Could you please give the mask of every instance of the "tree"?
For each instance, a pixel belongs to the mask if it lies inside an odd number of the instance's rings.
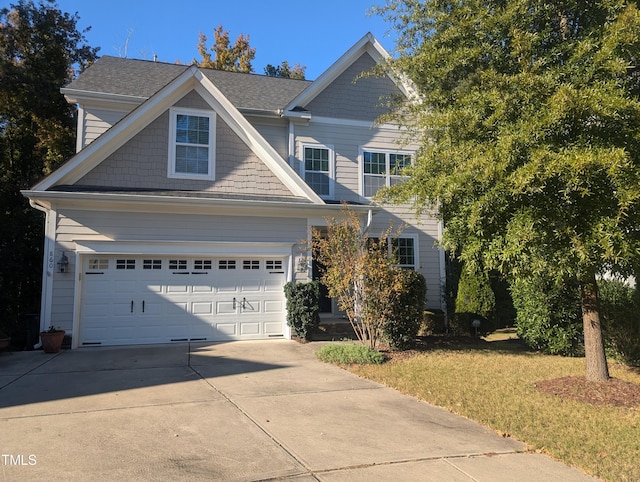
[[[301,80],[305,80],[305,74],[306,66],[301,66],[297,63],[291,68],[287,60],[283,60],[280,66],[274,66],[268,63],[264,70],[265,71],[265,75],[275,77],[285,78],[289,78]]]
[[[249,44],[249,36],[244,36],[240,34],[232,46],[229,37],[229,31],[224,31],[221,24],[214,31],[214,42],[209,49],[214,55],[213,59],[207,48],[207,38],[205,34],[200,33],[197,47],[202,59],[200,62],[194,59],[194,63],[200,67],[236,72],[251,73],[253,69],[251,63],[255,56],[255,48],[251,48]]]
[[[45,175],[49,173],[74,153],[75,139],[75,113],[60,92],[60,88],[72,79],[76,68],[82,69],[95,59],[97,51],[85,45],[84,32],[79,32],[76,27],[78,16],[60,12],[52,1],[36,3],[22,0],[0,11],[0,206],[0,250],[3,254],[3,260],[0,264],[0,329],[17,338],[24,337],[25,327],[17,323],[23,314],[39,312],[40,291],[42,268],[43,225],[41,214],[31,208],[19,190],[29,188]]]
[[[359,340],[364,344],[368,344],[371,349],[375,349],[382,337],[386,310],[389,310],[401,294],[404,284],[393,271],[393,257],[389,255],[388,244],[391,228],[376,239],[369,238],[367,230],[362,224],[357,214],[346,206],[343,211],[344,215],[341,220],[329,219],[326,234],[314,229],[313,236],[313,250],[317,260],[324,268],[321,278],[322,283],[328,288],[329,296],[337,299],[339,308],[345,312]]]
[[[579,282],[585,343],[586,379],[600,381],[610,378],[603,346],[596,276],[604,271],[627,273],[640,250],[640,100],[640,70],[637,63],[640,46],[640,16],[635,2],[616,0],[478,0],[466,2],[443,0],[395,0],[377,9],[398,31],[398,55],[388,65],[414,81],[421,101],[397,110],[395,115],[423,142],[409,181],[392,189],[388,195],[397,200],[413,200],[418,208],[437,205],[446,226],[442,244],[452,252],[460,252],[462,261],[502,272],[513,280],[549,272],[558,280],[574,279]]]

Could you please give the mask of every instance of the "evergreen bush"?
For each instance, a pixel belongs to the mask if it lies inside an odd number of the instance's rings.
[[[540,277],[517,280],[511,284],[511,292],[515,308],[517,313],[516,317],[517,335],[532,348],[550,354],[555,354],[569,356],[583,356],[584,349],[581,306],[579,286],[577,280],[566,280],[561,283],[556,283],[553,279]]]
[[[472,324],[473,320],[477,319],[481,321],[478,329],[478,333],[489,333],[495,331],[496,327],[495,314],[495,298],[488,275],[482,272],[474,272],[465,266],[462,270],[458,285],[455,307],[455,314],[451,324],[452,328],[455,334],[470,333],[475,333],[476,329]]]
[[[305,283],[287,282],[283,288],[287,299],[287,323],[294,331],[295,335],[302,339],[309,340],[312,332],[318,325],[320,320],[319,315],[319,308],[320,288],[318,280]]]
[[[397,294],[390,306],[384,312],[384,317],[382,325],[383,335],[392,350],[406,350],[414,347],[422,322],[427,290],[425,278],[421,273],[411,270],[395,268],[394,272],[396,283],[394,283]]]

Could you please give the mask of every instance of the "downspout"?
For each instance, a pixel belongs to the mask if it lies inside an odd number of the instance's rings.
[[[297,165],[295,165],[295,127],[293,122],[288,118],[288,147],[287,145],[288,150],[288,154],[287,158],[290,166],[299,174],[299,170]]]
[[[44,243],[43,269],[42,278],[41,305],[40,318],[40,331],[44,331],[44,327],[45,321],[49,316],[50,305],[49,294],[51,288],[50,281],[51,272],[49,270],[49,266],[48,259],[50,251],[51,237],[49,236],[50,228],[50,220],[51,210],[42,206],[30,198],[29,204],[35,209],[45,213],[45,227],[44,232],[45,236]],[[41,341],[40,341],[32,348],[39,349],[42,345]]]

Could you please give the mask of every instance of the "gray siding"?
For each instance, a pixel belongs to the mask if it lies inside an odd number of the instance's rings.
[[[263,196],[292,196],[292,194],[270,170],[232,130],[218,117],[216,121],[216,146],[215,181],[175,179],[168,178],[168,155],[169,113],[165,112],[133,138],[75,184],[85,186],[98,186],[127,189],[188,190]],[[209,106],[196,94],[192,92],[175,105],[183,107],[201,108]]]
[[[85,108],[83,121],[84,143],[82,147],[85,147],[125,116],[128,112],[113,110],[99,109]]]
[[[413,209],[407,206],[389,206],[373,217],[372,224],[369,232],[371,236],[377,237],[392,225],[394,229],[401,229],[400,237],[417,235],[418,261],[417,270],[425,276],[427,287],[427,308],[439,310],[443,308],[441,304],[443,294],[440,276],[440,253],[436,244],[438,240],[438,222],[434,217],[424,214],[418,218]]]
[[[298,161],[297,169],[300,174],[303,168],[302,155],[302,147],[304,143],[319,144],[333,147],[335,156],[335,185],[334,200],[361,201],[361,170],[359,166],[359,152],[362,147],[390,150],[414,150],[416,146],[408,146],[398,143],[399,133],[395,128],[367,127],[355,125],[342,125],[319,123],[312,123],[305,126],[295,125],[296,143],[296,149],[295,156]]]
[[[375,62],[369,54],[364,54],[342,73],[331,85],[326,88],[308,104],[305,108],[311,111],[312,115],[317,116],[374,122],[379,116],[389,111],[385,105],[390,94],[400,94],[400,92],[391,80],[387,77],[369,77],[357,78],[364,72],[368,72],[375,66]]]
[[[361,195],[361,181],[362,171],[360,153],[361,148],[414,151],[417,145],[404,145],[398,142],[401,137],[399,132],[391,127],[380,127],[370,128],[359,125],[316,123],[312,122],[308,125],[295,125],[297,169],[302,173],[301,148],[305,143],[318,144],[333,147],[335,158],[335,178],[334,200],[342,200],[350,202],[368,202]],[[416,235],[419,249],[418,269],[426,278],[428,291],[427,296],[427,307],[431,309],[441,309],[440,252],[436,245],[438,238],[438,222],[433,215],[424,214],[418,219],[410,206],[388,206],[374,216],[370,232],[371,236],[377,237],[391,225],[395,228],[403,228],[403,235]]]
[[[247,119],[259,133],[278,153],[285,161],[288,157],[288,130],[287,123],[282,119],[271,119],[256,117],[251,117]]]

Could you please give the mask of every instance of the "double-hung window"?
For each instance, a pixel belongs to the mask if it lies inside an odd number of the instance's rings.
[[[396,261],[396,266],[413,270],[417,269],[418,263],[417,252],[418,254],[418,249],[417,245],[418,239],[416,235],[411,235],[395,238],[389,238],[385,244],[384,249],[388,250],[390,256],[393,255]],[[381,239],[377,238],[369,238],[369,243],[379,243]],[[391,241],[389,245],[389,240]]]
[[[404,268],[413,269],[415,270],[417,266],[417,238],[412,236],[413,237],[400,237],[392,239],[391,245],[397,262],[397,266]]]
[[[412,158],[412,154],[405,152],[401,152],[370,150],[365,149],[362,151],[363,167],[363,195],[368,198],[373,196],[377,193],[379,189],[401,183],[407,178],[402,175],[404,169],[411,166]]]
[[[304,177],[308,185],[321,197],[331,199],[333,196],[333,153],[330,147],[314,145],[303,145]]]
[[[215,143],[215,114],[211,112],[188,109],[170,109],[169,177],[178,178],[214,180]]]

